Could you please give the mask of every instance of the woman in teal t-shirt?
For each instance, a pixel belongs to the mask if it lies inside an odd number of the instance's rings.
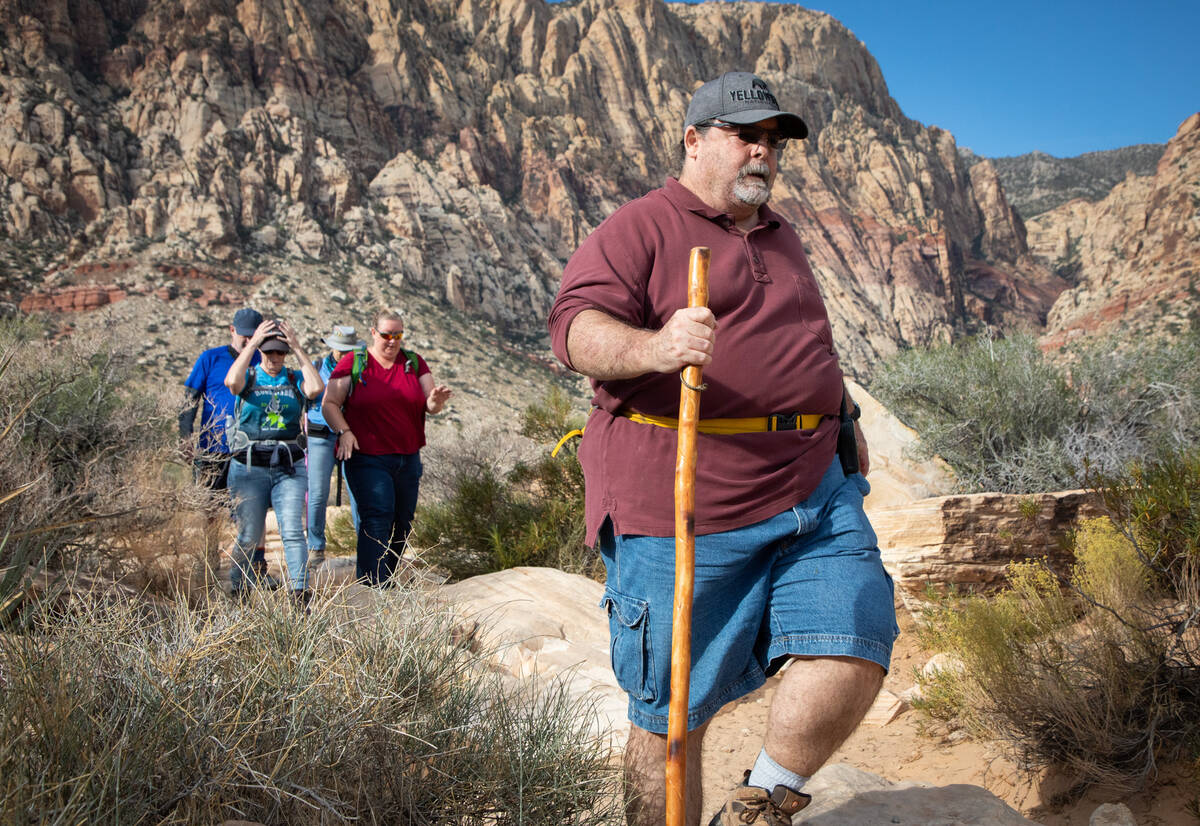
[[[307,552],[303,525],[307,479],[300,440],[301,423],[308,401],[320,395],[325,385],[303,349],[293,328],[282,320],[264,321],[232,364],[224,381],[237,400],[226,432],[232,457],[227,485],[236,505],[238,533],[230,575],[233,594],[240,595],[245,580],[256,577],[248,557],[264,536],[266,508],[274,507],[284,550],[289,585],[294,596],[303,603],[308,601]],[[294,351],[301,364],[300,372],[283,367],[286,354]],[[250,361],[255,350],[261,353],[262,362],[251,369]]]

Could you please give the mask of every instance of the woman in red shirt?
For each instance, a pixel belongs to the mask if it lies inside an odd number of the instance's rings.
[[[336,458],[343,460],[346,479],[358,506],[360,521],[357,539],[357,572],[359,579],[373,585],[386,585],[402,554],[414,514],[422,468],[419,451],[425,443],[425,414],[440,412],[452,392],[444,385],[435,385],[430,369],[419,355],[402,349],[403,324],[400,312],[387,308],[377,313],[371,330],[372,342],[364,354],[347,353],[330,374],[322,409],[327,424],[338,436]],[[361,361],[356,371],[355,356]]]

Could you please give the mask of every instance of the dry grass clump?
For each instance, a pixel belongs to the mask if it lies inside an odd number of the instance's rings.
[[[592,714],[557,689],[506,691],[464,644],[451,643],[451,619],[409,592],[393,591],[379,610],[364,619],[323,601],[306,617],[282,597],[270,596],[244,606],[215,602],[195,611],[180,599],[163,610],[112,597],[75,600],[68,612],[36,616],[27,634],[0,636],[0,822],[113,823],[216,823],[229,818],[292,825],[352,822],[399,824],[617,824],[615,783],[606,748],[596,738]]]
[[[925,680],[925,708],[935,716],[952,719],[978,733],[1008,741],[1028,768],[1061,767],[1077,780],[1077,791],[1095,784],[1124,792],[1143,786],[1161,762],[1200,754],[1200,589],[1200,453],[1135,468],[1127,478],[1106,480],[1101,490],[1113,516],[1084,523],[1073,538],[1076,561],[1068,579],[1061,581],[1039,560],[1012,565],[1006,590],[993,597],[952,598],[927,613],[924,644],[954,653],[964,664],[962,671],[944,670]]]

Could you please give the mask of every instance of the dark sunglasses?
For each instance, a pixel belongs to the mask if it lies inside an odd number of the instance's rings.
[[[788,138],[777,131],[767,130],[756,126],[731,124],[714,120],[704,125],[715,127],[723,130],[735,132],[739,140],[748,145],[760,144],[765,143],[770,148],[777,151],[782,151],[788,143]]]
[[[395,332],[391,333],[387,332],[383,332],[376,329],[374,332],[382,338],[388,341],[394,341],[401,340],[403,336],[403,331]]]

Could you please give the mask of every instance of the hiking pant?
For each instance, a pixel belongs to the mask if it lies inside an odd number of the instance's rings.
[[[302,463],[290,467],[248,465],[234,459],[229,468],[229,489],[234,501],[238,534],[231,567],[231,587],[236,592],[241,590],[244,578],[256,582],[257,575],[248,561],[250,554],[262,540],[265,532],[265,518],[268,507],[274,508],[283,546],[289,584],[292,590],[305,590],[308,584],[307,557],[304,528],[304,502],[307,491],[307,473]]]
[[[373,585],[385,585],[394,572],[403,552],[415,511],[420,479],[423,469],[419,453],[372,455],[356,452],[343,464],[347,481],[357,504],[360,520],[357,541],[357,574],[359,579]]]
[[[325,436],[308,435],[307,446],[308,495],[307,518],[307,550],[324,550],[326,546],[326,511],[328,503],[331,483],[331,475],[335,461],[336,436],[331,435]],[[356,502],[352,490],[349,497],[353,522],[356,532],[359,526],[359,520]]]

